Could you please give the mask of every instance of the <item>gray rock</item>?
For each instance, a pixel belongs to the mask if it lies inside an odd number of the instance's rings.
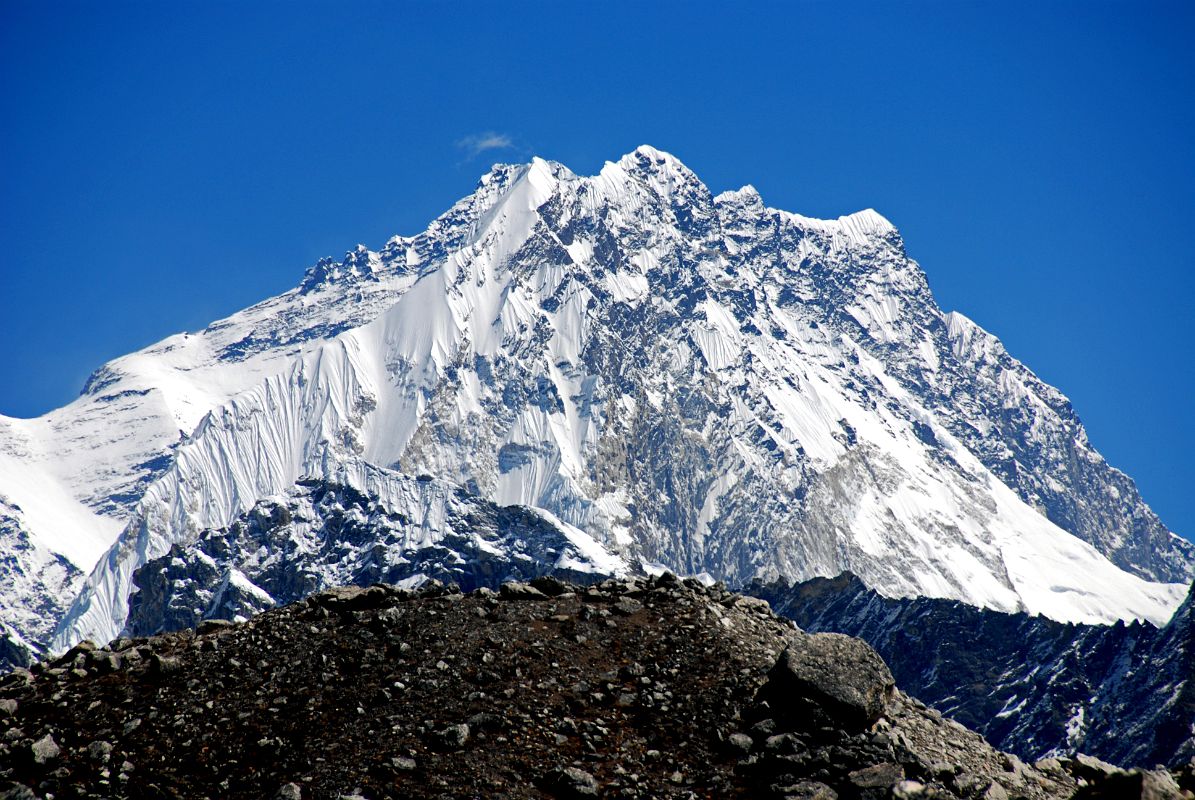
[[[774,734],[777,728],[775,720],[770,718],[766,718],[755,723],[751,728],[752,731],[756,736],[765,738]]]
[[[618,614],[625,616],[630,616],[643,609],[643,604],[634,598],[623,596],[613,605],[613,611]]]
[[[1169,773],[1162,771],[1147,771],[1135,769],[1130,771],[1120,771],[1108,775],[1080,788],[1074,795],[1074,800],[1183,800],[1187,797]]]
[[[598,797],[598,784],[593,775],[578,768],[568,767],[554,773],[550,782],[556,794],[564,800],[574,800],[578,798]]]
[[[779,794],[786,800],[838,800],[838,794],[829,786],[823,783],[815,781],[802,781],[792,785],[779,787]]]
[[[10,688],[27,686],[33,682],[34,678],[33,673],[28,669],[21,667],[17,667],[7,674],[0,676],[0,688]]]
[[[101,762],[107,762],[110,758],[114,747],[109,742],[101,740],[97,740],[88,744],[87,751],[90,758],[94,761]]]
[[[519,582],[508,582],[501,585],[499,590],[499,594],[501,598],[509,600],[526,599],[543,599],[547,596],[538,589],[528,584]]]
[[[471,731],[474,730],[497,731],[505,728],[507,723],[503,717],[489,712],[480,712],[469,717],[467,724]]]
[[[646,674],[646,670],[644,666],[636,661],[622,667],[619,671],[619,677],[624,680],[631,680],[641,678]]]
[[[797,752],[803,748],[801,741],[795,736],[789,733],[784,733],[771,736],[766,739],[764,746],[765,750],[772,753],[790,753]]]
[[[58,659],[56,663],[68,663],[74,660],[77,655],[89,653],[97,649],[97,645],[91,640],[85,639],[72,647]]]
[[[0,714],[11,716],[16,714],[18,706],[18,701],[10,698],[0,699]]]
[[[753,741],[750,736],[740,732],[730,734],[726,741],[731,749],[744,755],[750,752],[753,746]]]
[[[300,786],[294,782],[289,782],[280,787],[274,796],[275,800],[301,800],[302,796],[302,791]]]
[[[862,640],[844,635],[821,633],[813,635],[799,634],[791,640],[770,671],[760,695],[778,714],[785,716],[791,724],[804,727],[832,724],[850,731],[862,730],[874,724],[883,714],[895,688],[894,679],[883,659]]]
[[[1065,774],[1059,759],[1053,757],[1041,758],[1033,764],[1034,768],[1045,773],[1057,776]]]
[[[1069,772],[1077,778],[1092,780],[1108,776],[1122,771],[1121,769],[1100,759],[1078,752],[1066,765]]]
[[[892,793],[894,800],[912,800],[927,796],[928,791],[926,785],[916,780],[903,780],[896,784],[892,789]]]
[[[31,746],[32,755],[35,763],[44,765],[57,758],[60,753],[60,748],[53,738],[51,734],[47,733],[44,737],[34,742]]]
[[[1008,800],[1009,796],[1006,789],[1000,784],[996,782],[991,782],[985,790],[980,800]]]
[[[155,653],[150,656],[149,669],[151,674],[163,676],[170,675],[179,672],[181,668],[181,664],[179,658],[165,656]]]
[[[891,763],[882,763],[850,772],[847,780],[854,786],[860,789],[883,788],[894,786],[905,778],[904,770],[899,764]]]
[[[200,622],[196,629],[197,635],[204,635],[221,632],[233,627],[234,623],[228,620],[218,619],[208,619]],[[289,786],[298,786],[295,784],[291,783],[285,785],[279,792]]]
[[[571,591],[571,587],[553,576],[539,576],[530,581],[530,585],[544,594],[553,597],[561,595],[567,591]]]
[[[458,749],[464,746],[470,737],[470,730],[469,725],[462,723],[447,726],[447,727],[433,734],[435,743],[441,748],[446,749]]]
[[[90,667],[100,674],[105,674],[119,670],[123,665],[123,660],[120,654],[105,650],[95,650],[88,654],[87,662]]]

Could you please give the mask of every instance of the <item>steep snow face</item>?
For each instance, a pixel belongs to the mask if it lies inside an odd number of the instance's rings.
[[[825,222],[769,209],[750,187],[715,197],[674,157],[643,147],[588,179],[541,159],[519,168],[498,167],[483,179],[478,192],[413,240],[393,240],[381,256],[358,250],[341,265],[321,265],[297,291],[271,302],[302,318],[283,329],[270,312],[250,310],[253,322],[219,323],[242,337],[202,363],[227,401],[213,406],[139,500],[120,538],[96,568],[57,633],[58,648],[84,636],[111,637],[125,624],[134,571],[208,529],[226,527],[263,497],[284,493],[300,478],[331,480],[352,460],[448,482],[499,504],[532,506],[629,564],[738,581],[782,576],[798,579],[850,570],[885,595],[957,598],[978,606],[1043,614],[1062,621],[1166,620],[1186,588],[1145,578],[1190,574],[1191,548],[1159,527],[1127,483],[1091,450],[1064,398],[1006,355],[995,339],[961,317],[940,312],[893,226],[872,210]],[[1083,498],[1084,513],[1067,516],[1060,499],[1070,490]],[[1092,528],[1103,514],[1119,520],[1118,536]],[[1130,559],[1131,574],[1109,558]]]
[[[455,205],[414,238],[394,237],[377,253],[358,246],[339,263],[326,258],[310,269],[299,287],[219,321],[197,334],[183,333],[104,365],[89,378],[81,396],[68,406],[31,420],[0,417],[0,495],[22,512],[9,518],[10,541],[22,544],[0,548],[0,555],[22,561],[22,574],[35,574],[47,558],[61,556],[75,569],[88,573],[136,514],[148,488],[172,467],[176,447],[186,442],[206,414],[301,359],[337,335],[376,318],[425,271],[466,240],[470,228],[501,197],[517,168],[497,167],[480,182],[476,192]],[[81,575],[48,595],[24,581],[0,582],[0,619],[9,625],[13,634],[37,643],[43,623],[29,627],[28,620],[44,620],[43,604],[47,596],[69,602],[81,580]]]
[[[206,414],[340,334],[375,319],[413,284],[422,270],[429,270],[465,241],[474,225],[502,196],[517,168],[497,167],[480,182],[477,191],[434,221],[424,233],[412,238],[394,237],[377,253],[359,246],[338,263],[325,258],[309,270],[299,287],[208,326],[200,333],[180,333],[152,346],[104,365],[89,378],[78,400],[37,419],[21,420],[0,416],[0,490],[26,510],[32,538],[89,570],[123,527],[152,482],[169,468],[175,448],[189,437]]]

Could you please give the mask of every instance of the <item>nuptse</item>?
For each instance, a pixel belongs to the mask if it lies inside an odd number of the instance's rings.
[[[1142,618],[1163,623],[1184,596],[1195,548],[1166,530],[1125,477],[1095,453],[1067,400],[1007,354],[998,340],[958,313],[942,313],[894,227],[871,210],[827,222],[767,208],[751,187],[715,196],[678,159],[645,146],[585,178],[547,161],[493,168],[476,189],[418,235],[316,265],[297,288],[191,334],[181,334],[100,368],[77,402],[36,420],[0,420],[0,475],[6,579],[0,588],[0,608],[11,639],[59,649],[82,637],[109,639],[125,626],[136,569],[172,551],[185,555],[205,530],[226,528],[260,501],[302,494],[301,480],[365,491],[387,485],[377,500],[391,519],[391,562],[408,546],[433,547],[453,530],[435,520],[417,527],[397,485],[423,474],[485,502],[532,508],[590,569],[634,571],[659,567],[741,583],[758,577],[799,579],[851,570],[884,595],[956,598],[980,606],[1087,622]]]

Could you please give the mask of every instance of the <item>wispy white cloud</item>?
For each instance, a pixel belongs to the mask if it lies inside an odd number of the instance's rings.
[[[465,152],[471,158],[490,150],[497,150],[510,148],[514,146],[511,136],[491,131],[481,133],[465,136],[456,142],[456,146]]]

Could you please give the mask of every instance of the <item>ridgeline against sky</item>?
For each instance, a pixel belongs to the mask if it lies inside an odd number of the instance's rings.
[[[480,5],[463,13],[416,6],[360,5],[348,16],[308,8],[282,15],[276,7],[44,7],[8,4],[0,12],[0,167],[6,177],[0,192],[0,343],[7,361],[0,387],[0,413],[31,417],[70,401],[97,365],[179,330],[192,329],[294,285],[306,266],[363,242],[375,248],[396,232],[411,233],[471,187],[492,161],[526,161],[533,152],[594,174],[605,159],[647,140],[678,154],[717,192],[753,182],[769,205],[830,218],[873,206],[899,226],[943,308],[960,310],[1002,338],[1011,353],[1072,398],[1097,447],[1138,482],[1146,499],[1173,530],[1192,536],[1195,518],[1185,496],[1193,481],[1192,258],[1187,238],[1194,201],[1192,9],[1179,3],[1088,7],[974,4],[914,15],[894,5],[842,11],[828,5],[769,6],[728,14],[691,5],[530,6],[498,13]]]

